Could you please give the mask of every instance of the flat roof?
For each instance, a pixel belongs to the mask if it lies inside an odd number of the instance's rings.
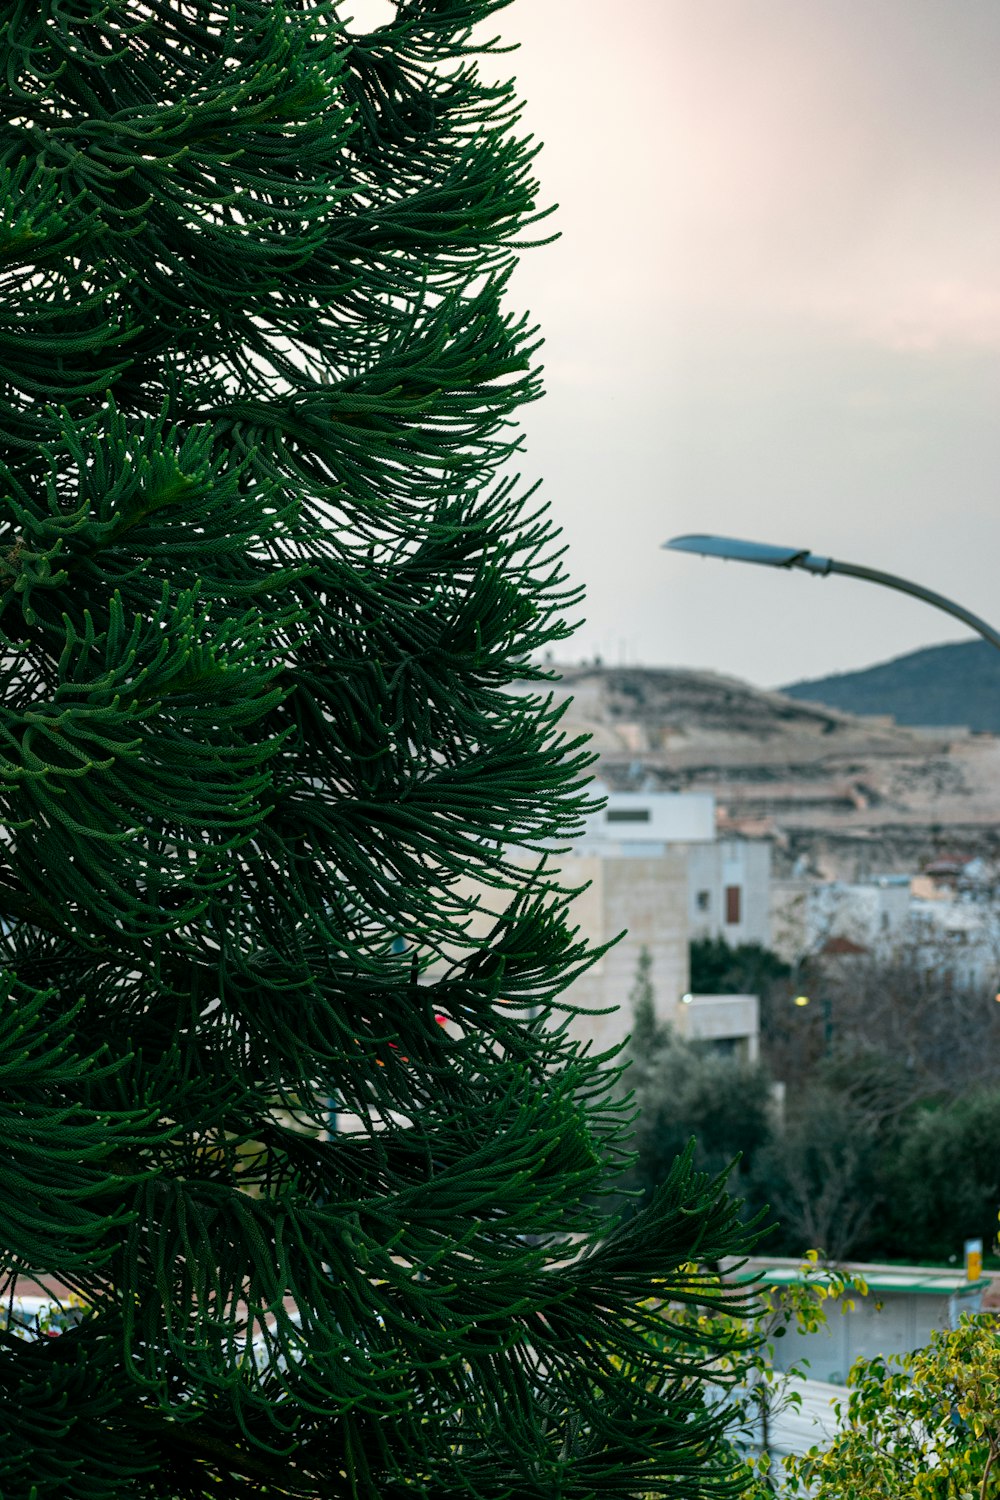
[[[847,1266],[842,1269],[849,1274],[857,1274],[863,1279],[869,1291],[930,1296],[961,1296],[987,1290],[991,1283],[990,1277],[981,1277],[974,1281],[967,1280],[962,1272],[937,1271],[919,1267],[892,1269],[880,1267],[873,1271]],[[761,1287],[776,1287],[807,1284],[828,1285],[833,1279],[820,1269],[812,1269],[809,1275],[800,1267],[764,1267],[756,1269],[742,1268],[734,1278],[741,1283],[756,1281]]]

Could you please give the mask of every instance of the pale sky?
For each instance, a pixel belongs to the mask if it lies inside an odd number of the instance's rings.
[[[908,599],[854,581],[812,578],[670,555],[658,545],[678,532],[711,531],[798,546],[905,575],[1000,623],[1000,163],[1000,7],[992,0],[617,0],[516,0],[492,25],[522,48],[507,61],[527,102],[525,123],[546,145],[537,165],[545,199],[559,202],[560,243],[525,256],[512,295],[542,323],[548,398],[527,411],[525,473],[539,477],[569,543],[572,570],[588,587],[587,619],[568,656],[710,668],[764,685],[867,665],[941,640],[967,638],[959,624]]]

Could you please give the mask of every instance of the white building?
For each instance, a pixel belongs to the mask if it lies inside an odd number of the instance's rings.
[[[684,853],[688,874],[688,926],[690,938],[723,938],[732,946],[754,942],[768,947],[770,939],[771,844],[767,840],[716,839],[715,796],[705,793],[617,792],[598,785],[597,790],[608,798],[605,807],[590,818],[583,836],[574,847],[574,853],[605,858],[654,858],[680,850]]]
[[[676,845],[712,844],[715,839],[715,800],[713,794],[612,791],[598,781],[594,788],[595,795],[606,797],[606,805],[589,818],[584,834],[575,846],[575,852],[582,854],[599,854],[605,857],[656,857]]]
[[[658,1017],[674,1026],[690,985],[689,942],[687,920],[687,869],[683,851],[666,849],[655,856],[580,854],[564,864],[563,875],[572,885],[587,884],[571,905],[571,918],[592,946],[619,940],[573,983],[566,999],[592,1013],[572,1019],[572,1033],[592,1041],[599,1051],[623,1043],[631,1028],[630,996],[643,948],[651,955],[650,975]]]
[[[824,951],[832,940],[846,939],[879,961],[889,963],[902,958],[961,986],[979,986],[993,994],[1000,988],[1000,900],[992,883],[936,880],[932,875],[885,875],[854,883],[793,879],[771,882],[771,926],[774,950],[789,962]]]
[[[682,1034],[741,1051],[749,1059],[758,1055],[759,1019],[756,997],[690,997],[689,942],[695,936],[724,937],[728,943],[768,942],[770,847],[769,843],[715,839],[715,801],[710,793],[616,792],[598,784],[596,792],[606,797],[606,805],[592,817],[563,868],[571,884],[589,883],[572,908],[583,934],[594,943],[603,944],[624,933],[615,946],[573,985],[572,1001],[604,1012],[575,1024],[601,1047],[623,1041],[632,1023],[628,1001],[642,949],[648,950],[658,1015]]]
[[[574,982],[565,999],[587,1013],[571,1019],[570,1030],[602,1051],[622,1044],[631,1029],[630,997],[643,949],[650,954],[652,983],[658,1017],[681,1033],[756,1058],[759,1034],[757,1001],[752,996],[694,997],[694,1006],[683,1003],[690,991],[689,945],[692,934],[724,936],[730,943],[766,942],[770,845],[733,840],[720,843],[715,838],[715,803],[711,794],[615,792],[597,784],[596,793],[607,798],[606,805],[589,819],[583,836],[558,860],[562,882],[576,890],[569,918],[592,947],[612,946]],[[502,892],[460,881],[456,889],[480,906],[469,927],[472,936],[488,933],[505,898]]]

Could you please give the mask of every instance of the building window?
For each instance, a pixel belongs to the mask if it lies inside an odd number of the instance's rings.
[[[699,890],[696,894],[696,909],[700,912],[708,912],[710,905],[710,892],[707,890]]]
[[[741,887],[737,885],[730,885],[725,887],[725,921],[727,925],[738,925],[741,920]]]
[[[620,807],[618,808],[607,808],[606,813],[606,821],[610,823],[648,823],[650,819],[650,811],[649,807],[641,808],[634,808]]]

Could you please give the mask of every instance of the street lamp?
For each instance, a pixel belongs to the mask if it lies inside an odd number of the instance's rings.
[[[1000,632],[960,605],[935,592],[892,574],[814,554],[806,549],[783,547],[706,534],[691,534],[673,538],[661,545],[666,549],[786,569],[797,568],[819,576],[836,573],[872,582],[907,594],[940,609],[963,622],[993,646],[1000,650]]]
[[[824,1042],[825,1050],[829,1052],[833,1034],[833,1013],[832,1002],[829,996],[823,995],[820,1000],[824,1032]],[[794,1006],[801,1008],[807,1007],[811,1002],[811,996],[801,993],[794,996],[792,1002]]]

